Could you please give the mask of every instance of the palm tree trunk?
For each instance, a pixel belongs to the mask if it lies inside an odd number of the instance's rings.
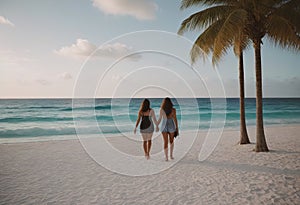
[[[261,69],[262,71],[261,60],[261,39],[259,39],[255,41],[254,42],[255,56],[256,76],[256,144],[255,151],[258,152],[268,152],[269,150],[266,141],[264,132],[263,121],[263,114],[262,93],[262,74]]]
[[[249,144],[250,142],[247,131],[245,117],[245,102],[244,104],[245,99],[243,98],[245,98],[244,79],[244,69],[243,56],[243,52],[240,52],[239,57],[239,75],[240,93],[240,144]]]

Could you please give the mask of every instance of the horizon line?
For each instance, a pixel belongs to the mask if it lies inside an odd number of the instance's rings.
[[[0,100],[22,100],[47,99],[130,99],[138,99],[147,98],[151,99],[156,98],[163,98],[168,97],[170,96],[165,96],[163,97],[89,97],[82,97],[78,98],[68,97],[21,97],[19,98],[15,97],[1,98],[0,96]],[[221,98],[219,99],[227,98],[225,99],[232,98],[241,98],[239,97],[230,96],[228,97],[198,97],[200,96],[194,97],[188,97],[181,96],[179,97],[169,97],[172,99],[177,99],[175,98],[181,99],[188,98],[192,99],[193,98],[209,98],[216,99]],[[268,97],[263,97],[263,99],[274,98],[300,98],[300,96],[266,96]],[[257,97],[245,97],[245,99],[254,99]]]

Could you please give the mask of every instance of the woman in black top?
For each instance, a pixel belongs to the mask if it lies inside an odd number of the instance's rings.
[[[136,130],[140,122],[140,132],[142,134],[143,140],[143,146],[145,154],[145,156],[148,160],[150,157],[150,152],[152,141],[151,143],[153,133],[154,131],[154,126],[153,122],[154,120],[154,122],[156,126],[156,131],[158,131],[157,121],[156,119],[154,110],[150,108],[150,102],[148,99],[144,99],[142,103],[141,104],[140,109],[138,114],[138,118],[136,122],[136,125],[134,131],[134,135],[136,132]]]

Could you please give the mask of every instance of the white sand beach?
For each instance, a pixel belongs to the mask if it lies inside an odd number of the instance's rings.
[[[239,131],[225,130],[214,152],[203,162],[198,162],[198,157],[205,134],[200,131],[196,141],[187,155],[170,168],[153,175],[135,177],[122,175],[109,171],[98,164],[87,154],[78,140],[64,140],[37,142],[29,142],[0,144],[0,204],[254,204],[300,204],[300,125],[282,126],[269,126],[265,128],[270,153],[256,153],[252,151],[256,144],[242,145],[237,145],[239,138]],[[110,139],[119,150],[123,149],[138,155],[143,155],[141,143],[139,142],[134,145],[125,144],[122,138],[115,137]],[[183,133],[176,141],[175,148],[175,156],[182,142],[190,138]],[[153,144],[153,155],[161,149],[160,141],[156,140]],[[249,127],[250,142],[255,142],[255,127]],[[157,157],[153,157],[148,161],[144,159],[146,163],[153,163]],[[162,159],[157,163],[168,163]]]

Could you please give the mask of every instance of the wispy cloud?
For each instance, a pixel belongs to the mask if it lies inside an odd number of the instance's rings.
[[[85,57],[89,56],[95,51],[96,51],[93,55],[93,57],[117,58],[121,57],[126,56],[133,52],[132,48],[126,45],[121,43],[107,44],[98,48],[87,40],[83,39],[77,39],[76,43],[69,46],[62,47],[61,49],[53,51],[55,52],[55,53],[63,56],[76,57]],[[136,54],[137,55],[134,55],[128,56],[128,58],[137,60],[140,56]]]
[[[158,8],[158,6],[154,1],[148,0],[93,0],[93,5],[98,8],[102,11],[107,14],[118,15],[127,15],[132,16],[140,20],[151,20],[155,18],[155,14]]]
[[[2,16],[0,16],[0,24],[8,25],[14,27],[14,24],[6,18]]]

